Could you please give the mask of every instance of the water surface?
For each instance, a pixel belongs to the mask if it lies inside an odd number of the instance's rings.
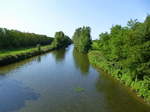
[[[102,72],[97,70],[90,65],[87,55],[79,53],[71,46],[69,48],[51,52],[43,55],[32,58],[13,64],[0,68],[0,112],[150,112],[150,107],[143,103],[133,94],[126,88],[122,86],[117,82],[113,80]],[[80,87],[83,91],[77,91]]]

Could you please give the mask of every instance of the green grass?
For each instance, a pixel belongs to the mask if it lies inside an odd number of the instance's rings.
[[[6,49],[0,50],[0,59],[5,57],[8,56],[13,56],[26,53],[37,51],[39,49],[36,47],[31,47],[29,48],[23,48],[13,49],[15,48],[11,49]],[[45,46],[41,46],[41,51],[48,50],[46,49],[51,49],[52,48],[51,45],[47,45]]]

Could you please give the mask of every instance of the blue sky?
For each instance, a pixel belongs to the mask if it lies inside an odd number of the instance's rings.
[[[150,0],[0,0],[0,27],[3,27],[11,29],[15,29],[27,32],[32,32],[41,34],[45,34],[49,36],[53,36],[56,31],[64,31],[67,35],[72,36],[76,28],[77,28],[84,25],[86,26],[90,26],[92,29],[92,35],[93,39],[98,38],[98,36],[101,32],[108,31],[111,27],[113,25],[117,24],[126,25],[127,21],[132,18],[135,19],[137,18],[139,21],[143,21],[146,16],[149,12],[150,15]]]

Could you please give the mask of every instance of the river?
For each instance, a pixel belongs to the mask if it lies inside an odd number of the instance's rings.
[[[142,102],[138,97],[125,87],[101,71],[96,69],[90,65],[87,55],[79,53],[74,49],[72,45],[67,48],[56,51],[54,51],[22,61],[6,66],[0,68],[0,112],[150,112],[150,107]]]

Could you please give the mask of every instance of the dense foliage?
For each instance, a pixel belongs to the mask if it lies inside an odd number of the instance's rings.
[[[52,46],[55,48],[62,48],[66,47],[72,43],[71,39],[67,36],[61,31],[60,32],[56,32],[55,35],[54,42],[53,40]]]
[[[76,49],[80,52],[88,52],[89,48],[90,50],[91,44],[91,37],[90,33],[91,31],[90,27],[84,27],[80,28],[76,29],[76,30],[73,36],[73,42]]]
[[[34,56],[50,51],[55,49],[64,48],[71,44],[71,39],[62,32],[56,32],[55,37],[54,39],[43,35],[39,35],[31,33],[23,33],[18,31],[14,31],[5,29],[0,29],[1,30],[0,43],[1,47],[0,54],[0,66],[1,66],[12,63]],[[65,51],[62,56],[62,58],[63,58]],[[44,45],[46,46],[41,46]],[[7,34],[6,32],[7,30]],[[58,55],[57,57],[59,57]],[[47,44],[49,45],[46,45]]]
[[[0,49],[5,49],[14,47],[13,48],[27,47],[36,46],[38,44],[43,45],[47,45],[51,43],[53,39],[54,38],[48,37],[45,35],[41,35],[33,33],[28,33],[22,32],[15,30],[9,30],[5,28],[0,28]]]
[[[112,27],[110,33],[107,32],[100,34],[100,38],[97,40],[93,41],[92,48],[94,50],[89,53],[90,61],[91,62],[103,68],[115,77],[122,81],[122,82],[136,90],[139,95],[140,96],[144,97],[146,100],[150,101],[150,16],[147,16],[147,17],[144,22],[139,22],[136,20],[130,20],[127,25],[127,26],[123,27],[119,25],[116,25]]]

